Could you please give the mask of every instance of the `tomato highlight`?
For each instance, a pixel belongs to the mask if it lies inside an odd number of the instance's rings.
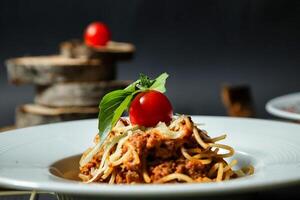
[[[166,96],[162,93],[154,90],[150,90],[150,91],[143,92],[138,94],[131,103],[129,110],[129,116],[130,120],[133,125],[137,124],[138,125],[148,127],[152,127],[156,125],[160,122],[164,122],[167,124],[169,124],[171,120],[173,115],[173,111],[172,106],[170,102]]]

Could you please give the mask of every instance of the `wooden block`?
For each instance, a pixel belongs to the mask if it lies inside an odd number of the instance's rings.
[[[10,59],[6,61],[7,70],[9,79],[12,83],[16,84],[31,83],[42,85],[46,85],[58,82],[81,81],[92,81],[111,80],[115,78],[115,63],[111,62],[104,62],[98,59],[72,58],[67,58],[62,56],[54,55],[49,56],[22,57]]]
[[[241,117],[254,117],[255,115],[255,111],[252,98],[251,93],[250,87],[245,85],[229,86],[227,85],[222,88],[222,97],[223,103],[225,107],[227,110],[228,115],[232,116]]]
[[[75,40],[72,40],[61,43],[60,48],[60,52],[62,56],[73,58],[100,58],[100,59],[113,61],[120,60],[128,60],[132,59],[135,51],[135,47],[132,44],[112,41],[108,42],[106,46],[95,48],[89,47],[85,45],[82,41],[74,39]]]
[[[9,125],[11,126],[0,127],[0,133],[3,132],[16,129],[16,126],[12,125]],[[1,190],[1,189],[0,188],[0,190]]]
[[[35,103],[37,104],[54,107],[82,106],[98,106],[101,99],[105,94],[113,90],[126,88],[130,83],[130,81],[103,81],[101,82],[79,82],[61,83],[57,83],[52,85],[46,86],[37,86],[36,89]]]
[[[33,104],[26,104],[21,106],[16,109],[16,124],[17,128],[32,126],[42,124],[52,123],[57,122],[75,120],[93,118],[97,118],[99,109],[97,108],[99,107],[78,107],[58,108],[54,108]]]

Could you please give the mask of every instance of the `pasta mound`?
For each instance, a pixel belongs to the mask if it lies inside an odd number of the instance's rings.
[[[98,182],[113,184],[146,183],[181,183],[186,182],[190,183],[199,182],[218,182],[252,174],[254,173],[254,168],[251,166],[235,171],[231,168],[238,163],[234,160],[228,163],[223,159],[230,157],[234,154],[234,149],[227,145],[216,143],[226,138],[226,134],[215,138],[209,137],[205,131],[198,128],[189,116],[178,116],[168,126],[164,123],[160,123],[155,127],[148,128],[130,125],[128,120],[121,118],[116,125],[111,131],[103,144],[100,143],[98,133],[95,139],[95,145],[84,152],[80,161],[80,172],[79,176],[85,183]],[[226,153],[220,153],[220,149],[226,150]]]

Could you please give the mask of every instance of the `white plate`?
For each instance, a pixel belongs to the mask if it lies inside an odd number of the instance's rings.
[[[291,120],[300,120],[300,91],[299,93],[295,93],[277,97],[267,102],[266,106],[266,110],[271,114],[275,116]],[[289,111],[289,109],[291,109],[294,111]]]
[[[236,151],[235,158],[239,160],[241,166],[251,164],[255,166],[255,174],[251,176],[219,183],[147,185],[146,184],[128,185],[87,184],[63,179],[55,176],[50,171],[50,167],[59,160],[72,156],[81,154],[87,147],[91,146],[94,137],[97,131],[97,120],[86,120],[40,126],[11,131],[0,134],[0,186],[21,189],[31,189],[57,192],[57,193],[78,195],[116,197],[146,197],[181,196],[192,195],[199,196],[262,190],[262,189],[279,187],[296,184],[300,184],[300,126],[295,124],[263,120],[220,117],[215,117],[193,116],[193,120],[198,123],[205,124],[201,127],[207,130],[210,136],[216,136],[223,133],[228,133],[228,138],[222,142],[234,147]]]

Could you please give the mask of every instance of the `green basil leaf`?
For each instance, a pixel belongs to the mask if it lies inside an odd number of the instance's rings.
[[[128,96],[132,94],[132,93],[125,90],[116,90],[109,93],[104,96],[100,103],[99,108],[100,109],[98,118],[99,120],[98,127],[101,140],[102,141],[105,139],[112,127],[112,121],[115,115],[115,111],[119,108],[122,103],[127,97]]]
[[[151,87],[155,81],[156,80],[152,80],[147,76],[141,73],[139,78],[140,82],[141,89],[142,88],[147,89]]]
[[[138,80],[134,82],[128,86],[123,90],[125,90],[129,92],[134,92],[136,89],[136,85],[141,81],[139,80]]]
[[[117,109],[115,110],[114,115],[112,119],[111,126],[114,127],[116,123],[117,123],[119,119],[122,115],[124,111],[128,108],[131,102],[132,97],[133,99],[133,94],[129,95],[128,95],[123,101]]]
[[[167,79],[169,75],[166,73],[161,74],[159,77],[158,76],[155,80],[155,81],[149,89],[151,90],[155,90],[160,92],[163,93],[166,91],[165,85],[166,81],[166,79]]]

